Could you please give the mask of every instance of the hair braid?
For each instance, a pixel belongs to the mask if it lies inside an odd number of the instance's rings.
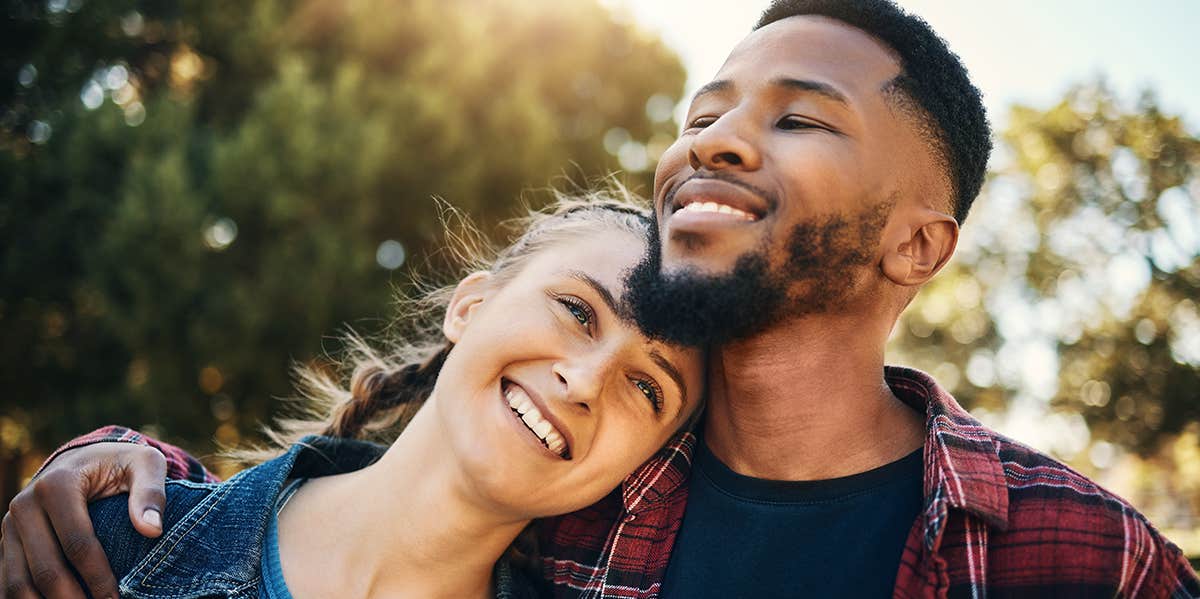
[[[400,408],[410,408],[423,402],[431,393],[442,366],[452,347],[451,343],[447,343],[423,362],[410,363],[398,368],[389,369],[381,364],[367,363],[360,365],[352,376],[349,399],[336,409],[329,425],[321,434],[347,438],[360,438],[370,429],[382,428],[378,422],[387,411],[396,410],[393,418],[388,418],[383,427],[392,424],[409,412]]]

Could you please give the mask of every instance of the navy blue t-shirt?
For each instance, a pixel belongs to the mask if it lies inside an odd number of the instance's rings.
[[[918,450],[897,461],[858,475],[819,481],[774,481],[741,476],[720,462],[701,440],[697,447],[684,519],[673,549],[662,590],[663,599],[808,597],[817,598],[891,598],[903,548],[922,505],[922,450]]]

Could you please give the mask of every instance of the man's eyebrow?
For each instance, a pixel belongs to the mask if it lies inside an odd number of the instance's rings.
[[[619,308],[615,297],[609,289],[601,283],[586,273],[579,271],[573,270],[568,273],[570,277],[585,283],[597,293],[613,313],[620,317],[623,313]]]
[[[833,86],[827,83],[813,80],[782,77],[773,80],[771,83],[773,86],[786,88],[800,91],[811,92],[843,105],[849,105],[849,101],[843,93]]]
[[[675,383],[680,391],[683,406],[686,407],[688,404],[687,389],[682,376],[678,369],[657,350],[652,349],[648,352],[651,358]]]
[[[849,101],[845,94],[832,85],[819,81],[807,79],[800,79],[789,77],[780,77],[771,81],[772,86],[813,93],[843,105],[849,105]],[[701,87],[693,96],[693,102],[703,95],[725,91],[733,87],[733,82],[729,80],[714,80]]]
[[[693,102],[698,98],[704,95],[724,91],[731,88],[733,84],[728,80],[714,80],[700,87],[693,96]]]

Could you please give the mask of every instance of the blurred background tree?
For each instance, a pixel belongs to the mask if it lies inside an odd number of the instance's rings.
[[[679,60],[658,39],[615,19],[596,2],[428,0],[111,1],[52,0],[8,3],[0,40],[0,237],[0,389],[0,497],[5,503],[48,449],[76,434],[112,421],[133,425],[206,455],[215,440],[232,444],[270,415],[274,398],[290,394],[289,362],[322,359],[323,343],[347,322],[369,333],[383,327],[401,264],[429,257],[440,237],[434,195],[462,208],[487,229],[516,213],[523,190],[569,175],[578,182],[623,168],[632,187],[646,189],[656,154],[675,136],[671,109],[680,100],[685,74]]]
[[[1200,523],[1200,288],[1200,141],[1174,116],[1163,113],[1150,93],[1130,107],[1113,96],[1102,82],[1073,88],[1059,104],[1044,110],[1020,106],[1011,109],[992,174],[967,223],[956,259],[910,307],[893,338],[894,354],[932,372],[981,418],[1053,453],[1131,499],[1160,526],[1193,532]]]

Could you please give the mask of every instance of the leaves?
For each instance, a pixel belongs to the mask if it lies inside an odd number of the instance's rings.
[[[419,264],[440,242],[435,195],[471,213],[487,229],[514,214],[523,190],[546,185],[567,172],[578,179],[603,175],[619,165],[601,142],[606,132],[619,127],[634,145],[674,133],[674,124],[646,115],[650,97],[678,101],[685,78],[679,60],[656,39],[620,22],[595,2],[380,0],[341,2],[268,0],[252,3],[182,1],[20,4],[0,37],[8,40],[0,81],[0,327],[6,334],[0,361],[7,425],[27,423],[35,446],[45,450],[82,431],[109,422],[155,427],[159,435],[204,450],[214,435],[227,442],[253,430],[291,388],[288,372],[291,360],[318,360],[337,344],[322,342],[347,323],[369,332],[384,326],[396,277],[376,260],[382,243]],[[649,173],[630,172],[630,185],[648,187]]]
[[[1060,103],[1046,110],[1015,106],[1001,138],[1000,159],[964,228],[964,240],[956,260],[918,300],[901,323],[909,331],[895,340],[896,349],[927,368],[963,372],[953,387],[966,404],[993,414],[1021,401],[1046,402],[1062,415],[1082,415],[1094,441],[1111,441],[1148,457],[1200,418],[1200,315],[1195,304],[1200,292],[1200,140],[1188,133],[1178,117],[1163,114],[1149,94],[1133,107],[1125,107],[1101,82],[1073,88]],[[1087,439],[1058,446],[1062,457],[1072,458],[1088,445]]]

